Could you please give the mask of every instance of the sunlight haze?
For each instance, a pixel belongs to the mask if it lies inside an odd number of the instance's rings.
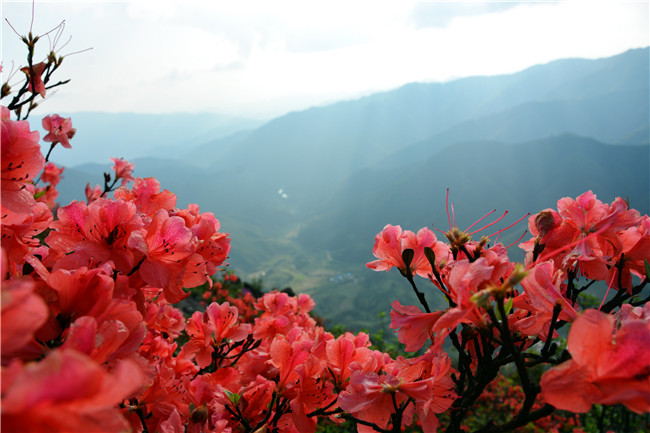
[[[71,78],[74,84],[60,89],[54,99],[43,104],[48,111],[92,111],[158,113],[180,112],[210,112],[266,119],[292,111],[389,90],[410,82],[446,81],[463,76],[512,73],[536,64],[567,57],[601,58],[648,45],[648,2],[599,1],[523,2],[388,2],[384,1],[328,2],[283,1],[275,2],[249,1],[236,2],[144,0],[125,2],[70,2],[40,1],[35,4],[34,34],[43,34],[63,20],[67,21],[62,42],[72,35],[72,41],[58,53],[63,55],[93,47],[88,51],[68,57],[64,62],[57,78]],[[22,46],[8,24],[3,21],[2,48],[4,75],[25,63]],[[29,31],[32,2],[2,1],[2,14],[22,35]],[[46,40],[40,46],[47,51]]]

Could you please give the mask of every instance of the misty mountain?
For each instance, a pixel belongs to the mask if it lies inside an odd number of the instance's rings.
[[[446,187],[450,189],[458,226],[463,229],[492,209],[511,212],[493,231],[529,213],[555,206],[558,199],[591,190],[607,203],[617,196],[628,197],[632,206],[646,214],[650,207],[650,158],[648,145],[650,62],[648,47],[601,60],[569,59],[539,65],[515,74],[490,77],[471,77],[444,83],[412,83],[389,92],[292,113],[232,134],[207,136],[209,129],[187,133],[190,121],[170,125],[179,130],[165,138],[182,144],[170,157],[162,158],[158,150],[135,160],[137,177],[153,176],[179,197],[179,206],[197,202],[203,211],[214,212],[232,238],[231,264],[244,278],[262,278],[266,287],[290,287],[314,295],[318,312],[331,321],[357,328],[373,324],[377,311],[388,311],[388,302],[398,296],[405,304],[417,302],[397,273],[374,273],[364,266],[372,257],[374,237],[388,222],[414,231],[424,226],[448,229],[445,201]],[[109,165],[84,164],[66,170],[61,189],[61,202],[83,197],[83,187],[88,180],[98,184]],[[499,242],[513,243],[526,229],[526,221],[500,235]],[[203,139],[180,141],[183,133]],[[509,251],[521,258],[515,245]]]
[[[334,258],[343,261],[352,261],[360,257],[370,258],[371,239],[388,223],[416,231],[423,226],[435,226],[445,231],[449,229],[445,205],[446,188],[450,188],[450,199],[455,203],[456,223],[462,230],[491,209],[508,210],[510,215],[506,222],[511,222],[531,211],[536,211],[555,206],[558,199],[565,196],[575,196],[592,189],[602,201],[611,202],[616,196],[627,196],[632,206],[643,211],[649,209],[650,157],[648,146],[611,146],[592,139],[567,134],[523,143],[505,143],[493,141],[481,141],[458,143],[439,152],[408,169],[366,169],[348,178],[339,185],[337,193],[324,203],[317,217],[302,228],[298,240],[306,248],[313,250],[329,250]],[[527,226],[523,223],[520,230],[514,230],[515,240]]]
[[[511,143],[533,140],[568,133],[593,138],[606,143],[639,144],[648,142],[648,119],[650,115],[648,101],[648,88],[635,91],[620,91],[581,99],[526,102],[498,113],[461,122],[434,136],[411,145],[390,155],[380,162],[380,166],[389,167],[397,161],[404,165],[414,163],[428,156],[435,150],[441,150],[448,146],[461,142],[485,140],[493,140]]]
[[[273,120],[242,137],[237,137],[237,143],[226,149],[227,138],[218,146],[203,145],[197,149],[202,156],[203,164],[227,171],[234,187],[242,186],[242,192],[258,185],[254,200],[264,200],[281,188],[292,198],[298,212],[322,200],[322,191],[328,191],[333,181],[349,175],[362,167],[372,167],[389,156],[396,163],[401,163],[400,153],[408,163],[409,146],[419,142],[426,142],[426,151],[417,158],[458,141],[489,139],[514,142],[538,139],[564,133],[572,133],[610,143],[620,141],[647,125],[648,113],[648,49],[638,49],[611,58],[596,60],[565,60],[534,67],[517,74],[493,77],[471,77],[447,83],[414,83],[392,91],[289,114]]]
[[[72,141],[73,150],[55,149],[53,159],[57,164],[71,167],[87,163],[110,163],[110,157],[121,157],[129,160],[144,157],[155,157],[175,159],[186,153],[181,149],[192,148],[212,140],[230,135],[239,131],[259,126],[263,121],[208,113],[194,114],[182,113],[160,114],[84,112],[75,113],[57,113],[63,117],[71,117],[73,126],[77,131]],[[31,119],[32,127],[41,129],[41,137],[45,133],[41,126],[42,116],[35,116]],[[49,148],[49,142],[42,147],[45,154]]]

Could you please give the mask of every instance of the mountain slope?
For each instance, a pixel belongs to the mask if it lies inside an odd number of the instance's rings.
[[[633,206],[643,212],[648,212],[650,196],[650,175],[648,146],[611,146],[586,138],[567,134],[527,143],[473,142],[454,145],[408,169],[378,170],[365,170],[354,175],[341,184],[337,194],[321,207],[324,211],[303,228],[298,239],[304,247],[314,250],[329,250],[336,259],[350,261],[363,257],[363,242],[367,253],[371,245],[370,239],[386,224],[399,224],[412,230],[434,223],[443,230],[447,228],[447,216],[443,205],[446,187],[450,188],[459,227],[467,226],[491,209],[510,210],[514,218],[552,206],[563,196],[575,196],[590,189],[606,202],[620,195],[628,195]]]
[[[593,138],[599,141],[610,143],[638,144],[647,142],[650,111],[647,88],[643,91],[624,91],[605,94],[590,98],[570,100],[558,100],[527,102],[489,116],[479,117],[457,124],[434,136],[406,147],[385,158],[377,166],[388,167],[396,164],[407,165],[418,161],[455,143],[484,140],[494,140],[512,143],[540,139],[560,134],[568,133]]]
[[[273,206],[267,199],[281,188],[288,194],[296,212],[306,214],[333,190],[331,185],[362,167],[374,167],[387,157],[409,152],[409,146],[417,142],[440,141],[445,145],[458,141],[489,139],[512,141],[532,140],[567,132],[592,137],[601,141],[620,141],[648,123],[648,49],[638,49],[608,59],[590,60],[564,60],[534,67],[516,74],[493,77],[471,77],[447,83],[419,83],[407,85],[393,91],[289,114],[268,122],[244,137],[236,137],[237,143],[224,152],[227,139],[211,153],[209,148],[202,147],[203,161],[212,161],[211,166],[228,171],[233,188],[255,200]],[[427,154],[419,154],[418,158],[427,157],[442,147],[437,145]]]

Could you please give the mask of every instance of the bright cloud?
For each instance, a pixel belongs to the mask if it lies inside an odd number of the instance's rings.
[[[47,110],[137,111],[142,112],[205,111],[264,117],[280,115],[288,111],[394,88],[411,81],[440,81],[469,75],[511,73],[532,65],[566,57],[605,57],[648,44],[648,2],[596,1],[529,2],[519,3],[482,2],[346,1],[311,2],[297,1],[269,1],[137,0],[126,2],[37,2],[34,32],[42,33],[66,18],[66,34],[74,37],[61,54],[93,46],[94,50],[67,58],[59,76],[73,78],[48,105]],[[3,15],[22,33],[30,28],[31,2],[4,2]],[[3,27],[3,63],[7,72],[13,59],[20,64],[23,56],[16,37],[5,23]]]

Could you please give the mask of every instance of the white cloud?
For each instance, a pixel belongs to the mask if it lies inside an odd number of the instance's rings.
[[[410,21],[418,28],[435,27],[441,28],[446,27],[454,20],[463,16],[471,16],[482,15],[490,13],[498,13],[517,6],[517,3],[504,1],[488,1],[478,2],[458,1],[454,2],[442,1],[424,1],[415,4],[409,17]]]
[[[457,3],[365,1],[261,1],[137,0],[129,2],[36,3],[35,32],[47,30],[66,18],[66,33],[73,36],[67,52],[92,46],[94,50],[66,59],[60,75],[73,78],[44,108],[63,111],[95,110],[157,112],[184,111],[211,111],[258,116],[280,115],[287,111],[393,88],[412,81],[434,81],[469,75],[507,73],[562,57],[603,57],[648,44],[648,2],[566,0],[546,3]],[[3,12],[21,32],[29,28],[31,4],[3,2]],[[17,38],[3,26],[3,61],[23,55],[15,49]]]

